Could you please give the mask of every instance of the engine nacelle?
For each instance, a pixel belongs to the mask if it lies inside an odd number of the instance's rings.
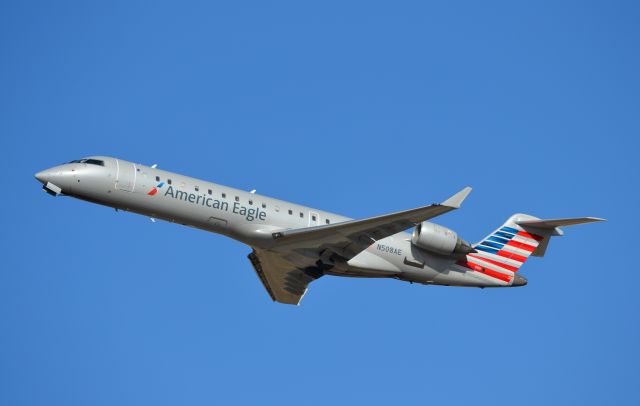
[[[414,230],[412,236],[412,244],[422,249],[442,255],[449,256],[462,256],[475,251],[468,242],[458,237],[457,233],[445,227],[425,221],[418,225]]]

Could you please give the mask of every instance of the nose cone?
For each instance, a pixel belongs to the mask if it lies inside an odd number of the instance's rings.
[[[51,177],[51,172],[48,170],[43,170],[45,171],[41,171],[35,174],[35,178],[42,183],[45,184],[50,181]]]
[[[512,286],[522,286],[527,285],[528,282],[527,279],[520,275],[516,274],[513,281]]]

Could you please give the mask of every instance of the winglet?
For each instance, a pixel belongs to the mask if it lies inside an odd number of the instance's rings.
[[[454,208],[459,208],[462,203],[468,195],[472,190],[472,188],[470,187],[466,187],[442,203],[442,205],[447,206]]]

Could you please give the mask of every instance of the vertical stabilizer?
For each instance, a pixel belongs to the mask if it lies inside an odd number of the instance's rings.
[[[603,219],[591,217],[542,220],[526,214],[514,214],[500,227],[479,242],[472,246],[477,252],[468,254],[465,259],[459,261],[455,264],[483,274],[499,284],[514,286],[526,285],[526,279],[514,275],[530,256],[543,257],[552,236],[560,236],[564,234],[560,227],[600,221],[606,221]]]
[[[465,259],[458,261],[457,265],[470,269],[483,275],[495,283],[514,286],[526,284],[526,279],[518,278],[515,274],[529,257],[540,247],[545,248],[549,233],[537,233],[526,230],[517,223],[521,220],[532,220],[537,218],[524,214],[514,214],[504,224],[473,246],[476,252],[468,254]]]

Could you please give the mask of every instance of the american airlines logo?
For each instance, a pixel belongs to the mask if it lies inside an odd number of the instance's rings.
[[[178,189],[174,189],[173,186],[168,186],[164,194],[165,197],[169,197],[194,204],[232,213],[238,215],[242,216],[248,221],[252,221],[256,219],[265,220],[267,215],[266,211],[262,210],[257,207],[247,207],[238,202],[233,202],[233,205],[230,207],[229,203],[221,200],[215,199],[207,195],[188,193]],[[152,196],[156,194],[157,192],[164,184],[162,181],[158,186],[153,188],[148,194]]]
[[[153,196],[157,194],[158,190],[164,186],[164,182],[160,182],[157,186],[152,188],[147,194],[151,196]]]

